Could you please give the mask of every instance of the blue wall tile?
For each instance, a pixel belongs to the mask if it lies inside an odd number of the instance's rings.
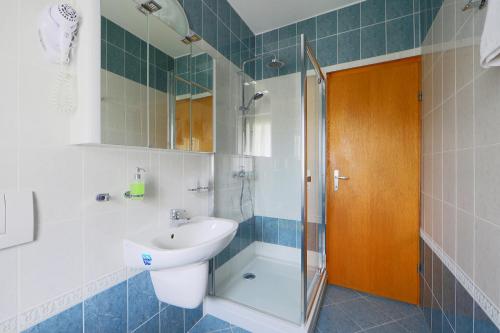
[[[83,314],[82,304],[81,303],[63,311],[63,312],[48,319],[24,331],[24,333],[78,333],[83,332],[83,322],[82,318]]]
[[[107,70],[117,75],[124,76],[125,66],[125,53],[122,49],[115,46],[111,44],[107,43],[106,48],[106,58]]]
[[[106,37],[107,42],[121,49],[125,48],[124,47],[125,37],[125,30],[118,25],[113,22],[109,20],[107,20],[107,26],[106,24],[107,30],[107,39]]]
[[[285,75],[289,74],[294,73],[297,71],[297,47],[295,46],[290,46],[292,47],[282,48],[284,49],[279,49],[278,55],[278,59],[284,62],[284,66],[279,69],[279,75]]]
[[[149,272],[144,271],[128,280],[128,326],[129,330],[133,330],[159,312],[159,302],[155,294]]]
[[[231,44],[231,52],[230,59],[235,65],[239,67],[240,66],[241,56],[241,42],[235,34],[231,33],[231,38],[230,36]]]
[[[389,20],[392,19],[408,15],[413,13],[413,0],[386,0],[387,19]]]
[[[278,49],[279,43],[278,44],[279,39],[279,35],[278,30],[273,30],[263,34],[263,53],[267,53],[270,52],[275,51]]]
[[[337,33],[337,28],[338,12],[336,11],[331,11],[333,12],[326,13],[318,16],[317,19],[317,37],[315,38],[320,38],[329,36],[333,35]]]
[[[218,52],[222,54],[224,57],[229,58],[230,56],[230,32],[228,28],[219,20],[218,22],[217,41],[217,48]]]
[[[451,323],[453,329],[455,329],[455,293],[456,279],[446,266],[443,266],[443,286],[442,290],[443,298],[443,303],[442,305],[444,314],[449,322]]]
[[[347,7],[338,10],[338,31],[339,33],[355,29],[360,28],[360,6],[361,5],[358,4]]]
[[[263,71],[263,78],[265,79],[275,77],[279,75],[279,70],[276,68],[270,68],[270,67],[266,65],[269,64],[274,57],[277,57],[277,54],[273,53],[266,53],[268,54],[263,54],[262,58],[263,60],[263,67],[262,65]]]
[[[227,0],[217,0],[217,11],[219,19],[223,22],[225,26],[230,27],[230,6]]]
[[[203,316],[203,307],[201,304],[198,308],[194,309],[185,309],[185,330],[186,332],[190,330]]]
[[[413,48],[414,46],[414,28],[413,15],[409,15],[404,17],[387,22],[387,48],[388,52],[396,52]]]
[[[89,299],[85,300],[84,304],[85,310],[85,328],[86,332],[94,332],[98,333],[113,332],[119,333],[127,331],[127,301],[126,294],[127,296],[126,282],[123,282]]]
[[[277,218],[267,217],[263,217],[263,241],[267,243],[277,244],[278,242],[278,220]]]
[[[184,0],[184,7],[191,29],[200,35],[202,35],[203,28],[202,25],[202,4],[201,0]]]
[[[209,9],[207,5],[203,4],[203,39],[213,46],[217,47],[217,26],[218,22],[216,15]]]
[[[498,328],[496,326],[489,318],[482,309],[476,302],[474,305],[474,333],[498,333],[500,332]]]
[[[295,220],[291,220],[279,219],[279,237],[278,244],[281,245],[291,247],[296,247],[296,224],[297,224]]]
[[[431,327],[432,313],[432,299],[433,299],[431,290],[427,283],[424,283],[423,296],[423,300],[422,307],[425,319],[428,326],[429,327]]]
[[[107,43],[104,41],[106,40],[101,40],[101,68],[103,69],[107,69],[107,61],[106,56],[107,58],[107,52],[106,47],[107,49]]]
[[[318,18],[314,17],[297,23],[297,35],[305,34],[307,41],[311,41],[316,39],[317,23],[317,19]]]
[[[127,31],[125,33],[125,51],[139,58],[141,57],[141,39]]]
[[[386,53],[386,27],[385,23],[380,23],[378,24],[372,25],[361,29],[361,58],[368,58],[383,55]]]
[[[385,0],[367,0],[361,3],[361,26],[371,25],[385,21]]]
[[[141,78],[140,76],[141,74],[140,62],[139,58],[127,53],[125,53],[125,76],[126,78],[136,82],[140,82]]]
[[[230,29],[240,40],[241,36],[241,23],[242,25],[241,19],[235,10],[231,7],[230,10]]]
[[[457,281],[456,284],[456,333],[461,333],[472,332],[473,328],[473,306],[474,302],[471,295],[467,292],[463,286]]]
[[[167,305],[160,313],[160,328],[161,332],[176,333],[185,333],[184,324],[184,309],[171,305]]]
[[[278,44],[280,49],[283,48],[296,45],[297,28],[297,24],[293,24],[289,25],[279,29],[279,42]]]
[[[107,19],[103,16],[101,16],[101,39],[106,40],[107,38]]]
[[[134,333],[159,333],[160,331],[160,326],[159,315],[157,314],[151,318],[145,323],[143,324],[134,331]],[[169,332],[167,331],[162,331],[165,332]]]
[[[437,255],[433,254],[432,273],[432,291],[434,295],[437,299],[440,305],[442,304],[442,290],[443,268],[443,264]]]
[[[432,330],[432,333],[442,333],[443,325],[443,318],[442,311],[436,299],[434,298],[433,297],[432,314],[432,322],[431,326]]]
[[[337,63],[337,36],[331,36],[317,40],[317,51],[316,55],[321,66],[326,66],[333,65]]]
[[[203,0],[206,5],[216,14],[217,14],[218,10],[218,1],[216,0]]]
[[[358,60],[360,59],[360,29],[355,30],[344,33],[338,35],[338,63],[342,63],[347,62]]]

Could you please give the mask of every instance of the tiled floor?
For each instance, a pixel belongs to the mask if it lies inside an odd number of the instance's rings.
[[[210,315],[206,315],[187,333],[210,333],[214,332],[221,333],[250,333],[250,332],[219,319]]]
[[[404,303],[389,300],[330,285],[327,288],[316,329],[316,333],[353,333],[358,332],[381,333],[429,333],[423,314],[418,307]],[[211,332],[230,333],[247,333],[249,332],[212,316],[206,315],[188,333],[207,333]]]
[[[350,333],[359,332],[382,333],[429,333],[423,314],[418,307],[404,303],[393,301],[364,294],[351,290],[330,285],[327,288],[316,329],[316,333]]]

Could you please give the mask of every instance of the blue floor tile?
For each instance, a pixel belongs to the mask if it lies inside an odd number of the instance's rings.
[[[428,327],[424,317],[422,313],[420,313],[420,314],[402,319],[398,321],[398,324],[403,327],[407,331],[413,333],[429,333],[430,331]]]
[[[388,315],[383,313],[376,305],[363,298],[361,298],[339,304],[339,307],[359,326],[364,329],[376,326],[381,325],[392,320]]]
[[[386,324],[369,329],[368,329],[362,332],[377,333],[401,333],[405,331],[405,329],[397,323],[388,323],[390,324]]]
[[[322,333],[351,333],[360,331],[361,329],[354,321],[350,319],[346,313],[340,309],[339,305],[331,305],[322,308],[319,317],[317,325],[317,330]]]
[[[189,332],[192,333],[206,333],[210,332],[228,330],[229,333],[231,330],[230,324],[222,320],[217,318],[210,315],[207,315],[201,319]]]
[[[332,304],[336,304],[347,301],[362,297],[359,293],[353,290],[336,286],[330,285],[327,288],[323,303],[323,306],[327,306]]]
[[[405,303],[395,301],[379,297],[368,296],[368,300],[376,304],[380,309],[384,313],[390,317],[394,320],[402,319],[403,318],[416,315],[421,314],[420,310],[417,306]]]

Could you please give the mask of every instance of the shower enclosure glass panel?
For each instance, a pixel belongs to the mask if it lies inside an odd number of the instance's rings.
[[[304,323],[310,301],[314,298],[321,275],[324,271],[324,221],[322,192],[323,188],[323,129],[324,81],[319,82],[312,63],[318,63],[313,59],[308,66],[305,60],[314,55],[306,51],[304,39],[293,37],[288,43],[293,51],[284,59],[280,59],[278,54],[269,54],[247,61],[245,66],[260,66],[263,76],[261,80],[254,81],[246,67],[241,68],[238,80],[241,105],[223,116],[225,123],[221,124],[216,141],[222,145],[234,133],[226,128],[236,128],[236,149],[218,148],[215,157],[215,215],[239,220],[240,226],[237,235],[231,244],[212,261],[211,295],[229,300],[281,319],[300,325]],[[231,77],[229,91],[235,92],[236,78]],[[311,174],[311,182],[307,183],[306,170]],[[308,108],[304,107],[306,99],[312,104]],[[303,216],[306,209],[311,212],[311,216]]]
[[[305,234],[306,242],[304,248],[306,257],[304,262],[306,284],[305,288],[306,300],[305,308],[309,310],[317,293],[321,277],[325,272],[326,265],[325,244],[325,194],[324,190],[325,178],[325,121],[326,111],[325,78],[317,63],[312,50],[304,40],[303,53],[305,64],[302,71],[305,117],[306,182],[305,199]]]

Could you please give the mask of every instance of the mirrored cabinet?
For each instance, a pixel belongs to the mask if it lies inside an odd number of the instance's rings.
[[[209,55],[194,44],[189,43],[160,17],[148,14],[133,1],[109,0],[100,0],[101,25],[100,54],[100,143],[107,144],[202,152],[212,152],[214,148],[214,105],[213,86],[215,62]]]

